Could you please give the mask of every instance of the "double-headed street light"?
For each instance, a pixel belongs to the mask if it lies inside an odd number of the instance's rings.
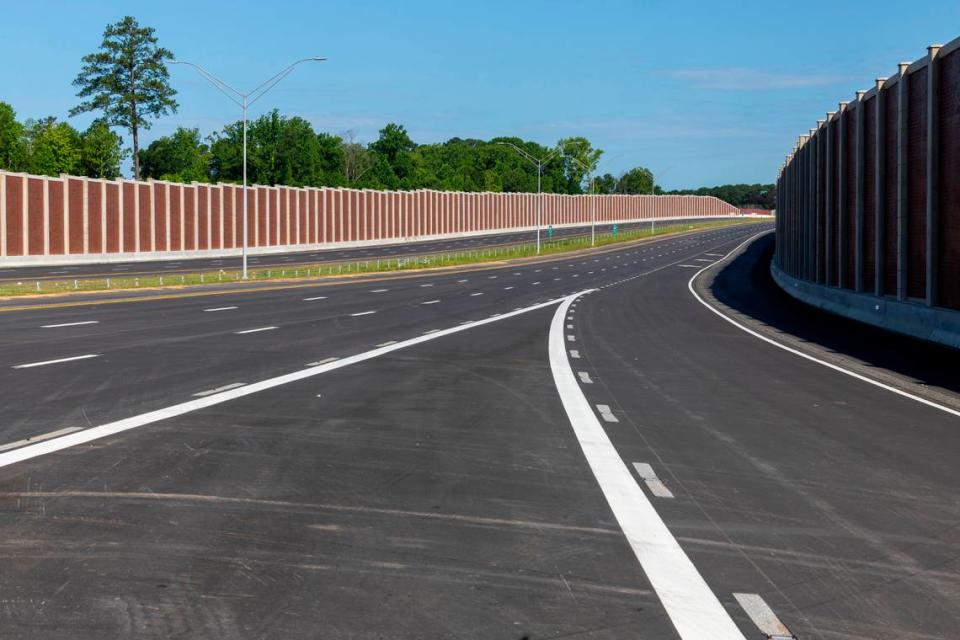
[[[248,279],[247,259],[248,229],[247,165],[247,108],[264,95],[285,77],[290,74],[295,67],[302,63],[312,61],[321,62],[327,59],[320,57],[309,57],[294,62],[278,73],[263,82],[250,92],[243,93],[235,89],[199,65],[191,62],[180,60],[174,60],[171,64],[183,64],[193,67],[219,90],[242,109],[243,133],[243,221],[242,246],[242,279]]]
[[[541,251],[540,233],[542,213],[542,200],[541,187],[542,167],[557,155],[561,153],[561,149],[556,149],[540,160],[531,154],[517,146],[509,142],[503,141],[498,141],[494,143],[511,147],[527,160],[537,167],[537,186],[538,202],[536,238],[537,248],[537,254],[539,255]]]

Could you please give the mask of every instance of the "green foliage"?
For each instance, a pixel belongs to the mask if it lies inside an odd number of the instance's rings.
[[[25,168],[26,160],[26,151],[23,140],[24,134],[24,126],[16,120],[16,114],[11,105],[0,101],[0,168],[12,171],[20,171]]]
[[[588,175],[592,175],[596,169],[603,151],[598,149],[594,149],[591,143],[585,137],[571,137],[559,140],[558,145],[564,155],[563,161],[564,165],[564,173],[568,184],[567,191],[573,193],[585,191],[587,186]]]
[[[120,164],[126,155],[121,137],[112,131],[103,120],[97,119],[80,136],[81,155],[80,164],[83,175],[96,178],[115,179],[120,175]]]
[[[27,154],[26,171],[33,174],[55,176],[62,173],[75,174],[80,173],[81,161],[81,148],[80,135],[69,123],[58,122],[52,116],[36,121],[28,120],[24,125]]]
[[[151,119],[176,111],[178,106],[173,97],[177,92],[170,87],[166,61],[173,59],[172,52],[157,45],[154,29],[140,26],[134,18],[127,16],[118,22],[107,26],[104,32],[100,50],[84,57],[82,69],[72,84],[78,88],[78,96],[84,100],[69,112],[71,116],[90,111],[100,111],[108,125],[120,127],[130,131],[132,137],[135,180],[140,178],[139,155],[139,129],[149,129]]]
[[[594,180],[594,192],[600,194],[611,194],[616,193],[617,180],[611,173],[607,173],[600,176],[596,176]]]
[[[205,181],[209,180],[210,170],[210,148],[201,141],[199,129],[178,128],[172,135],[159,138],[151,143],[147,148],[140,151],[142,177],[180,182]]]
[[[776,190],[774,184],[732,184],[705,188],[670,191],[666,193],[681,195],[703,195],[717,197],[736,207],[753,207],[767,209],[773,209],[776,205]]]
[[[624,173],[618,180],[616,186],[616,192],[623,194],[652,194],[654,179],[652,172],[648,169],[643,167],[636,167]]]

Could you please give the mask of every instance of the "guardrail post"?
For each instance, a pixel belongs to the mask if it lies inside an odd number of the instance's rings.
[[[937,305],[939,255],[938,176],[939,164],[938,160],[939,80],[939,63],[937,58],[941,45],[932,45],[928,47],[927,90],[927,138],[926,161],[926,303],[930,307]]]

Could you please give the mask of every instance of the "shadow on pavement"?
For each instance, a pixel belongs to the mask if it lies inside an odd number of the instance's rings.
[[[802,341],[815,344],[832,352],[858,359],[868,366],[886,369],[924,384],[960,393],[960,370],[957,350],[900,335],[825,312],[795,300],[777,286],[768,270],[774,250],[774,235],[769,234],[755,242],[717,274],[711,286],[711,292],[720,302],[742,314],[782,332],[791,334]]]

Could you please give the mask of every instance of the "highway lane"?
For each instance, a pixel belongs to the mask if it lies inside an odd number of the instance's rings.
[[[249,268],[275,267],[290,268],[311,264],[364,260],[391,260],[398,257],[499,247],[535,242],[536,231],[523,231],[458,238],[449,238],[348,248],[337,248],[269,254],[248,255]],[[202,271],[235,270],[240,268],[240,257],[238,249],[236,255],[227,257],[112,262],[104,264],[59,264],[36,266],[5,267],[0,259],[0,282],[12,282],[26,280],[59,280],[75,278],[86,278],[169,275]],[[555,229],[554,238],[564,238],[590,236],[590,225]],[[621,230],[649,227],[649,223],[619,224]],[[597,224],[596,233],[610,233],[612,224]],[[670,225],[703,220],[692,219],[659,222],[658,225]],[[540,234],[543,241],[547,241],[547,232],[544,228]]]
[[[947,638],[959,622],[957,553],[956,418],[829,370],[762,343],[704,309],[687,290],[688,279],[758,230],[739,227],[619,249],[592,258],[452,274],[421,274],[393,282],[356,282],[330,287],[211,297],[215,304],[196,299],[21,312],[0,316],[7,406],[32,405],[4,425],[10,436],[50,429],[72,404],[80,403],[105,421],[192,398],[192,388],[279,375],[329,353],[344,358],[394,340],[438,338],[76,446],[0,467],[0,503],[9,515],[1,526],[8,556],[0,592],[12,605],[0,627],[19,637],[550,637],[557,636],[673,638],[698,608],[670,609],[656,570],[633,555],[645,532],[623,537],[621,513],[614,514],[561,404],[549,350],[557,326],[578,391],[591,407],[616,453],[721,605],[720,612],[745,637],[763,637],[745,609],[757,609],[755,594],[800,638]],[[55,357],[76,340],[58,331],[85,332],[112,360],[99,358],[14,370],[20,356]],[[555,304],[452,333],[422,334],[596,287],[558,318]],[[699,637],[732,637],[711,626]],[[57,389],[76,389],[75,396],[48,398]],[[278,329],[236,336],[237,331],[274,326]]]
[[[317,285],[249,293],[60,309],[20,311],[0,316],[0,380],[9,400],[0,444],[68,428],[86,427],[117,419],[136,411],[165,406],[208,390],[256,381],[332,357],[342,357],[388,342],[546,300],[607,281],[622,270],[639,269],[650,271],[682,259],[686,252],[744,237],[755,225],[701,231],[691,236],[662,239],[628,249],[615,248],[590,257],[559,257],[537,264],[488,267],[466,273],[422,272],[384,279],[347,280],[335,286]],[[59,360],[92,355],[96,358],[63,362]],[[23,368],[14,367],[47,362],[52,364]]]

